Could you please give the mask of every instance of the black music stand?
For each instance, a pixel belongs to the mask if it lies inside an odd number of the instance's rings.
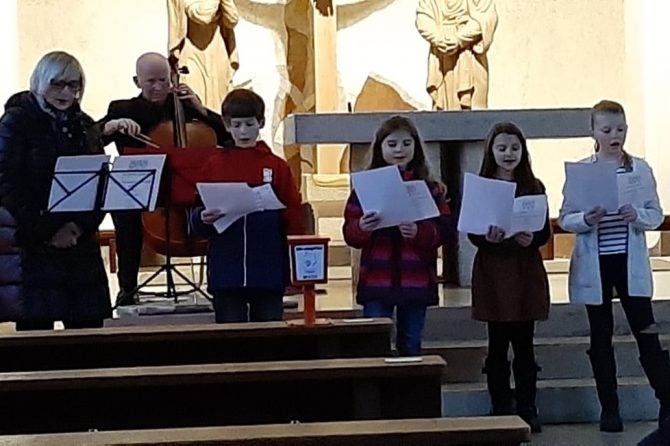
[[[170,215],[170,210],[173,206],[172,194],[170,192],[172,189],[172,175],[170,171],[170,165],[166,156],[166,161],[163,173],[163,182],[161,190],[168,192],[164,193],[159,192],[159,198],[163,197],[161,205],[166,211],[164,222],[165,239],[166,247],[165,253],[161,254],[165,257],[165,262],[146,279],[129,292],[141,296],[151,296],[163,298],[173,299],[176,304],[180,296],[197,293],[205,297],[208,301],[212,301],[212,297],[207,292],[202,289],[202,276],[199,284],[195,282],[181,272],[177,267],[182,266],[188,266],[193,264],[174,263],[172,259],[171,246]],[[151,291],[142,289],[150,285],[163,273],[165,273],[166,283],[166,291]],[[177,284],[175,280],[175,276],[181,279],[184,283]],[[188,286],[187,289],[178,290],[177,285]],[[184,207],[184,212],[186,212],[187,207]],[[172,154],[166,153],[165,155],[169,156]],[[121,172],[117,170],[112,172]],[[138,172],[136,169],[132,172]],[[146,211],[149,209],[142,209]]]
[[[110,170],[110,162],[104,162],[99,169],[83,170],[55,171],[52,177],[52,193],[55,187],[62,195],[48,204],[47,213],[67,212],[117,211],[134,210],[141,212],[151,211],[151,204],[155,196],[155,187],[157,180],[158,169],[118,169]],[[132,293],[145,294],[159,297],[174,298],[175,303],[179,296],[195,292],[199,292],[209,300],[212,299],[199,286],[175,268],[180,265],[172,263],[169,251],[169,212],[165,225],[168,246],[166,256],[166,263],[133,290]],[[94,197],[83,196],[87,203],[85,206],[76,206],[64,209],[57,209],[62,205],[86,187],[86,186],[97,180]],[[126,197],[132,205],[128,207],[106,206],[111,184]],[[166,272],[167,290],[163,292],[141,291],[142,288],[148,285],[163,272]],[[173,274],[180,276],[192,289],[181,291],[177,290]],[[117,178],[118,174],[127,174],[129,173],[142,175],[133,180],[128,186]],[[76,175],[85,177],[75,185],[69,185],[65,183],[62,177]],[[148,181],[148,193],[143,197],[138,197],[135,191]]]
[[[55,170],[52,176],[52,185],[51,196],[55,189],[60,191],[63,195],[52,202],[52,196],[46,212],[52,213],[67,212],[84,212],[97,211],[124,210],[129,208],[105,208],[109,185],[113,184],[134,202],[138,205],[140,210],[149,211],[152,199],[152,195],[156,181],[157,169],[119,169],[110,171],[111,162],[107,161],[101,161],[99,169]],[[85,206],[79,206],[63,209],[56,209],[93,181],[97,181],[94,197],[90,197],[86,201],[92,203]],[[115,173],[130,173],[143,175],[138,179],[134,179],[132,184],[128,187],[117,179]],[[144,203],[133,194],[133,190],[149,179],[149,190]],[[63,182],[61,178],[76,175],[87,175],[84,179],[74,186],[68,185]],[[78,158],[79,157],[67,156],[58,159]],[[82,158],[88,156],[83,154]],[[132,209],[139,209],[134,206]]]

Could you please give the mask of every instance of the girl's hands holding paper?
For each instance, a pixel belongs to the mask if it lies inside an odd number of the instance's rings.
[[[589,226],[593,226],[599,223],[601,219],[605,216],[606,212],[607,212],[605,208],[601,206],[597,206],[592,209],[584,214],[584,220]]]
[[[492,225],[489,228],[487,233],[485,237],[488,242],[495,243],[500,243],[504,238],[505,232],[502,228]]]
[[[381,218],[377,211],[372,211],[364,214],[359,220],[359,227],[362,231],[369,232],[373,231],[380,224]]]
[[[215,223],[218,219],[224,216],[224,213],[219,209],[206,209],[201,212],[201,219],[204,224],[211,225]]]
[[[530,246],[531,243],[533,239],[533,233],[531,232],[524,231],[516,234],[514,236],[515,241],[524,248]]]
[[[630,223],[635,222],[633,221],[637,220],[638,215],[637,212],[634,207],[630,204],[622,205],[619,209],[619,213],[625,222]]]
[[[415,238],[418,232],[418,227],[416,223],[415,222],[411,222],[409,223],[403,223],[399,225],[399,229],[403,238],[411,239]]]

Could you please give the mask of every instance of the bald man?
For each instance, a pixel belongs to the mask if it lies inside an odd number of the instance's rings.
[[[136,64],[136,74],[133,78],[134,82],[141,91],[140,95],[131,99],[110,102],[107,115],[99,122],[105,143],[115,142],[120,155],[125,147],[144,147],[143,143],[128,135],[147,134],[163,121],[172,119],[174,112],[173,96],[170,78],[170,67],[166,58],[158,53],[148,53],[139,57]],[[117,277],[120,289],[117,299],[117,305],[131,305],[137,303],[135,291],[137,287],[143,240],[143,229],[140,211],[119,211],[111,214],[115,226],[118,261]],[[208,125],[216,132],[218,144],[222,146],[232,146],[232,139],[226,130],[219,115],[203,106],[201,102],[188,86],[182,84],[175,90],[182,98],[186,121],[198,120]]]

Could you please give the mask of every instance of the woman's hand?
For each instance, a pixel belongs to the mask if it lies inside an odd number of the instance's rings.
[[[103,132],[104,135],[109,135],[117,132],[128,135],[132,136],[136,136],[141,132],[141,128],[139,124],[133,120],[128,118],[122,118],[118,119],[114,119],[109,121],[104,125]]]
[[[504,238],[505,232],[502,228],[492,225],[490,225],[487,233],[485,237],[488,242],[495,243],[500,243]]]
[[[49,242],[48,245],[58,249],[63,249],[75,247],[78,239],[82,232],[78,225],[72,222],[68,222],[57,231],[53,236]]]
[[[224,213],[219,209],[210,209],[208,210],[206,209],[201,212],[201,219],[204,224],[211,225],[215,223],[218,219],[224,216]]]
[[[376,229],[379,224],[381,219],[377,211],[373,211],[364,214],[359,220],[358,224],[360,229],[365,232],[370,232]]]

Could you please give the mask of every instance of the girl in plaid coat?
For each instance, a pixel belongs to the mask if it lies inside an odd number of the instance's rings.
[[[427,307],[438,303],[438,291],[436,279],[437,249],[443,242],[449,209],[445,201],[445,188],[443,184],[431,179],[421,139],[415,125],[405,117],[395,116],[383,123],[376,133],[371,149],[372,153],[371,169],[392,165],[397,165],[404,180],[423,180],[427,183],[440,213],[439,217],[415,222],[409,221],[398,226],[377,229],[381,218],[377,212],[364,213],[355,191],[351,193],[345,209],[344,238],[348,245],[361,250],[361,256],[357,289],[357,302],[363,306],[364,317],[392,317],[395,309],[397,328],[396,348],[401,356],[421,355],[421,338]]]

